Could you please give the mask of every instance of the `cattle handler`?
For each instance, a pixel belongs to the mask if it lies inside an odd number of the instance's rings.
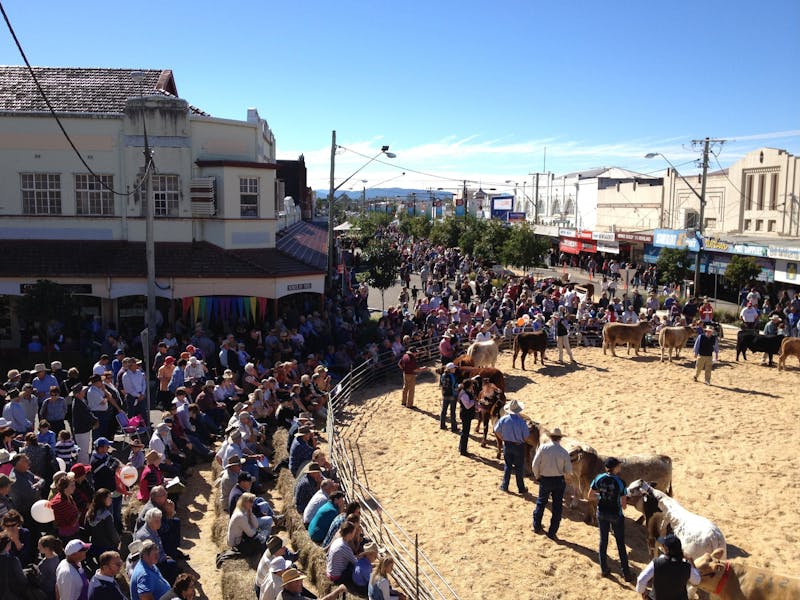
[[[416,354],[416,349],[410,346],[398,363],[398,367],[400,368],[403,374],[402,405],[410,409],[414,409],[414,402],[416,379],[417,375],[426,369],[417,367]]]
[[[518,414],[524,409],[524,405],[513,398],[504,407],[506,414],[499,419],[495,425],[494,432],[502,440],[505,465],[502,482],[499,490],[508,491],[511,473],[515,473],[518,490],[519,494],[526,494],[527,490],[524,484],[524,460],[526,440],[530,432],[525,420]]]
[[[641,594],[644,600],[658,600],[671,599],[686,600],[688,596],[686,587],[688,582],[696,586],[701,582],[701,576],[692,563],[684,558],[681,542],[673,533],[657,539],[663,548],[663,553],[644,568],[637,579],[636,591]],[[648,595],[647,586],[653,581],[653,595]]]
[[[589,498],[598,501],[597,510],[597,517],[600,535],[599,548],[599,559],[602,577],[607,577],[611,574],[608,567],[607,552],[609,533],[612,528],[616,542],[623,578],[629,583],[633,581],[629,566],[624,536],[624,518],[623,511],[627,502],[627,489],[625,483],[619,476],[622,462],[614,457],[609,457],[604,462],[605,472],[598,475],[591,483],[590,487]]]
[[[694,355],[696,359],[696,371],[693,379],[696,383],[701,372],[704,371],[705,377],[705,384],[710,385],[711,381],[712,363],[712,355],[716,355],[717,359],[719,355],[718,340],[715,334],[714,328],[710,326],[706,326],[703,330],[703,335],[698,336],[694,345]]]
[[[542,523],[543,514],[549,498],[552,494],[552,514],[547,536],[554,541],[558,541],[557,534],[560,524],[563,506],[563,499],[566,486],[565,475],[573,472],[569,452],[560,445],[563,434],[559,428],[555,428],[549,434],[551,441],[539,446],[532,464],[534,480],[539,483],[539,490],[535,509],[533,513],[533,531],[538,534],[545,533]]]

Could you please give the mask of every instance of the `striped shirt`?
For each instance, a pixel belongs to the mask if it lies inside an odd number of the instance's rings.
[[[327,553],[326,566],[326,573],[329,578],[335,581],[340,577],[349,564],[355,565],[357,560],[349,544],[341,536],[333,541]]]

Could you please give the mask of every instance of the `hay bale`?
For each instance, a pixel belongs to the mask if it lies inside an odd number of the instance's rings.
[[[135,533],[135,524],[139,513],[144,505],[144,503],[140,502],[134,495],[130,495],[127,504],[122,509],[122,521],[124,528],[128,531]]]
[[[227,530],[230,519],[227,513],[219,511],[215,517],[212,526],[212,534],[211,532],[212,541],[219,547],[221,551],[228,549],[227,536]]]
[[[248,559],[242,559],[228,560],[224,562],[221,571],[221,588],[223,600],[240,600],[252,598],[254,594],[255,572],[258,562],[259,557],[251,557]],[[255,558],[255,562],[251,559]]]

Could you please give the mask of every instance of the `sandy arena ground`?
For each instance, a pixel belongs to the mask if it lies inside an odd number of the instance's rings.
[[[617,359],[597,348],[573,349],[578,366],[564,366],[552,362],[534,367],[529,356],[526,372],[511,368],[511,352],[502,352],[498,365],[506,375],[509,395],[526,403],[525,413],[548,428],[556,427],[608,455],[663,453],[672,457],[674,465],[674,494],[683,506],[714,521],[727,537],[729,557],[739,557],[786,574],[800,576],[800,513],[795,506],[800,489],[797,455],[800,371],[794,358],[787,373],[760,366],[760,356],[737,365],[731,340],[724,341],[719,365],[715,365],[711,387],[692,382],[691,348],[675,364],[659,363],[657,348],[636,358],[619,348]],[[463,599],[503,598],[558,599],[635,598],[635,592],[621,579],[614,540],[608,549],[613,579],[601,579],[597,560],[597,529],[583,523],[583,508],[565,509],[557,544],[530,531],[537,486],[528,479],[529,497],[499,491],[502,469],[492,447],[482,448],[474,434],[469,447],[473,458],[458,455],[458,435],[438,429],[440,393],[433,374],[419,376],[414,412],[401,407],[399,388],[374,388],[344,432],[358,444],[373,492],[408,532],[420,534],[420,545]],[[631,507],[626,512],[626,541],[635,576],[648,561],[643,527],[634,523],[639,514]],[[557,358],[557,351],[548,350],[548,359]],[[549,523],[549,508],[543,522]]]

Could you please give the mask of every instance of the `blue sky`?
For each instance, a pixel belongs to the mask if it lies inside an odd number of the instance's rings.
[[[800,3],[796,0],[725,0],[652,2],[616,1],[535,2],[419,1],[196,2],[126,3],[86,1],[71,3],[34,0],[4,0],[4,6],[34,66],[99,66],[173,69],[180,95],[215,116],[245,119],[247,107],[256,106],[276,134],[279,158],[306,156],[312,186],[327,187],[331,130],[336,128],[339,144],[371,156],[385,143],[397,154],[392,167],[373,162],[351,182],[369,187],[399,175],[405,167],[453,179],[420,176],[409,172],[385,185],[404,187],[450,187],[463,177],[501,189],[505,181],[530,182],[529,173],[545,170],[561,172],[615,165],[649,173],[663,168],[663,161],[642,159],[645,152],[661,151],[688,173],[694,169],[690,139],[707,136],[731,139],[718,156],[724,167],[750,150],[767,145],[800,154],[800,35]],[[0,30],[0,64],[22,64],[5,27]],[[355,153],[344,151],[337,156],[337,179],[347,176],[365,161]]]

